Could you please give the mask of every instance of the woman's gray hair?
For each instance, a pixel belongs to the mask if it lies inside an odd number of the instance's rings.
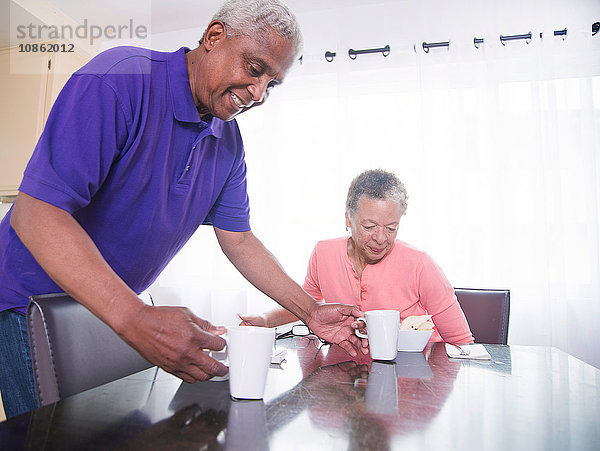
[[[297,56],[302,51],[303,39],[302,34],[296,18],[286,5],[279,0],[226,0],[213,17],[211,21],[221,21],[225,26],[227,35],[234,37],[241,36],[260,37],[272,29],[280,36],[291,41],[295,46]]]
[[[358,202],[363,196],[368,198],[375,199],[390,200],[398,203],[401,208],[401,216],[406,213],[408,196],[404,185],[393,173],[378,169],[373,170],[367,170],[355,177],[351,183],[348,192],[346,204],[346,210],[350,217],[354,217],[358,208]]]

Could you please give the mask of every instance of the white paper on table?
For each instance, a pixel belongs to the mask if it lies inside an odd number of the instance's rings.
[[[286,349],[282,349],[278,350],[274,350],[271,359],[271,363],[274,364],[278,364],[282,363],[285,358],[287,351]]]
[[[460,345],[460,350],[455,346],[451,344],[446,343],[445,346],[447,355],[451,358],[466,359],[487,360],[491,360],[491,356],[482,344],[470,344]],[[465,354],[461,356],[461,348]]]

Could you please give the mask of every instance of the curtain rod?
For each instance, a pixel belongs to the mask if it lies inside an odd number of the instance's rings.
[[[348,55],[350,59],[355,60],[358,55],[365,54],[381,53],[386,58],[391,52],[390,44],[380,48],[366,49],[356,50],[352,48],[348,50]],[[507,41],[524,40],[528,45],[534,36],[531,31],[527,33],[514,35],[500,35],[499,38],[502,45],[505,46]],[[450,41],[444,41],[440,42],[422,42],[423,52],[428,53],[431,48],[446,47],[448,51],[450,46]],[[325,56],[326,62],[332,62],[338,53],[326,50]],[[561,36],[563,40],[567,37],[567,28],[560,30],[554,30],[553,36]],[[473,41],[475,48],[479,49],[481,45],[485,42],[484,38],[480,38],[474,37]],[[594,36],[600,31],[600,22],[596,22],[592,24],[592,36]],[[543,39],[543,32],[539,32],[540,39]],[[416,45],[413,47],[416,53]]]
[[[389,55],[390,51],[390,47],[391,46],[387,45],[385,47],[373,49],[369,49],[359,50],[349,49],[348,52],[350,59],[356,59],[357,55],[361,54],[378,53],[382,53],[383,56],[386,57]]]

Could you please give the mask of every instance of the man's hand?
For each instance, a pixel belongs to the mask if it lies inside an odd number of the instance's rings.
[[[354,330],[361,327],[362,323],[355,320],[356,318],[363,317],[364,313],[354,306],[334,303],[317,304],[310,314],[306,323],[310,330],[327,342],[337,344],[352,356],[356,356],[359,350],[364,354],[368,354],[368,342],[359,338],[355,335]]]
[[[156,307],[144,305],[138,313],[132,326],[127,328],[121,332],[122,338],[135,348],[149,361],[189,383],[207,380],[214,376],[224,376],[228,371],[227,367],[209,356],[205,350],[222,350],[226,344],[224,339],[217,335],[225,333],[225,328],[213,326],[211,323],[196,316],[188,309],[184,307]]]

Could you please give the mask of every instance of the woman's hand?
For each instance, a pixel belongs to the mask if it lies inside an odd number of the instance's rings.
[[[264,327],[268,327],[268,321],[265,315],[244,315],[238,314],[241,320],[240,326],[251,326]]]

